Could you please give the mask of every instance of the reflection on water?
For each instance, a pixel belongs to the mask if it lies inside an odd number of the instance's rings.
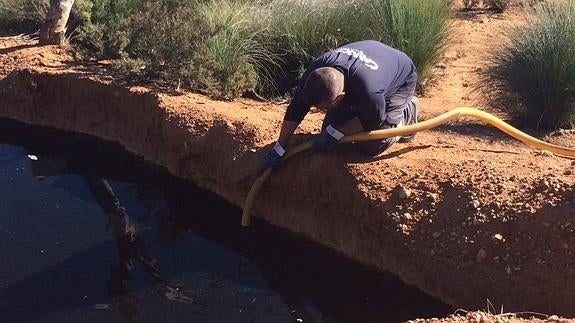
[[[116,146],[83,136],[64,134],[56,131],[25,126],[4,120],[0,123],[0,255],[4,260],[0,262],[0,322],[323,322],[395,322],[421,317],[441,316],[451,312],[451,308],[404,284],[392,276],[375,272],[286,232],[255,222],[248,230],[239,226],[240,210],[184,181],[178,180],[124,152]]]
[[[17,160],[20,156],[19,154],[14,152],[14,148],[13,150],[12,147],[5,145],[0,144],[0,166],[11,163],[12,161]]]

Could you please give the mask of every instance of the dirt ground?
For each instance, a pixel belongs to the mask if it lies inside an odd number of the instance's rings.
[[[404,280],[454,305],[473,310],[484,309],[487,299],[498,309],[554,313],[570,317],[575,316],[575,257],[575,225],[573,207],[575,203],[575,161],[531,148],[478,121],[467,120],[452,123],[418,134],[412,143],[397,144],[384,154],[372,160],[361,156],[351,145],[341,147],[331,154],[296,157],[267,183],[255,206],[255,215],[337,250],[365,264],[394,272]],[[0,115],[27,122],[94,134],[106,139],[120,141],[126,148],[168,168],[174,174],[194,181],[240,206],[254,180],[257,162],[276,137],[286,105],[240,99],[233,102],[213,101],[199,94],[166,92],[142,86],[119,86],[103,64],[74,62],[65,51],[49,46],[40,47],[25,37],[0,38]],[[503,14],[481,11],[459,12],[453,19],[455,34],[436,69],[438,73],[421,98],[422,118],[429,118],[459,106],[476,106],[495,114],[533,135],[549,142],[574,148],[575,131],[568,130],[545,133],[517,125],[503,110],[491,107],[471,90],[485,64],[482,55],[500,40],[502,25],[524,23],[525,13],[521,6],[514,6]],[[322,113],[312,111],[300,128],[295,141],[303,142],[320,129]],[[513,315],[492,316],[481,312],[471,312],[440,321],[520,321]],[[554,316],[539,316],[540,321],[566,321]],[[50,100],[42,91],[67,98]]]

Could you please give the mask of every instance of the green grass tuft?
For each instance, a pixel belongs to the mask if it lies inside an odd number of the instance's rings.
[[[554,3],[540,4],[535,6],[529,18],[529,22],[525,26],[512,28],[506,32],[507,39],[502,46],[489,56],[492,67],[486,70],[482,88],[490,93],[498,104],[508,105],[531,120],[537,128],[544,128],[575,127],[575,0],[562,0]]]
[[[450,27],[451,7],[448,1],[438,0],[428,0],[424,1],[416,0],[379,0],[371,1],[363,0],[362,6],[362,16],[367,17],[367,22],[370,27],[371,37],[379,40],[403,51],[411,57],[418,69],[418,78],[420,83],[431,77],[431,68],[437,61],[443,52],[444,47],[450,36]]]
[[[295,67],[301,69],[313,59],[326,50],[353,41],[368,39],[379,40],[405,52],[413,59],[418,71],[420,85],[431,77],[431,68],[438,60],[450,35],[451,4],[444,0],[390,0],[324,1],[278,0],[271,3],[272,24],[280,51],[284,51],[292,58],[296,58],[297,63]]]

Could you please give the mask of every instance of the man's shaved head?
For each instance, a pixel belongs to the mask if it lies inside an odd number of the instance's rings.
[[[322,67],[313,71],[309,74],[304,86],[302,94],[309,105],[317,107],[321,105],[324,106],[336,100],[344,91],[344,76],[342,72],[332,67]]]

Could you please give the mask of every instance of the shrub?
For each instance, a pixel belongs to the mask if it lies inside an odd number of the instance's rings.
[[[94,0],[90,20],[80,28],[77,39],[84,48],[89,48],[94,54],[123,59],[121,71],[132,71],[131,75],[137,74],[144,77],[188,81],[191,87],[215,96],[228,98],[237,96],[248,90],[253,89],[268,76],[267,71],[277,60],[266,47],[266,37],[258,35],[263,32],[259,24],[252,23],[251,16],[255,11],[252,3],[248,2],[215,0],[177,1]]]
[[[76,0],[70,21],[75,46],[95,57],[119,58],[124,64],[122,71],[148,78],[173,79],[184,80],[193,87],[221,97],[231,97],[239,95],[244,91],[256,88],[274,94],[282,94],[292,87],[310,61],[326,50],[353,41],[370,38],[382,41],[402,50],[412,57],[418,69],[421,82],[430,76],[430,68],[439,56],[448,35],[449,0],[354,0],[350,1],[336,0],[166,0],[159,1],[143,0]],[[0,5],[15,1],[27,6],[40,3],[47,4],[46,0],[0,0]],[[41,22],[47,9],[43,8],[40,15],[35,16],[34,21]],[[34,12],[21,7],[18,12]]]
[[[7,31],[8,29],[20,32],[26,32],[31,33],[39,29],[45,18],[48,6],[48,0],[0,0],[0,29]]]
[[[493,94],[493,99],[500,104],[517,104],[518,111],[528,117],[539,128],[575,127],[575,0],[564,0],[555,3],[541,4],[535,6],[525,26],[512,28],[506,32],[507,39],[502,46],[489,56],[489,60],[492,66],[484,73],[484,82],[482,89]]]
[[[480,0],[463,0],[462,3],[462,8],[466,10],[470,10],[475,8],[479,6],[480,2]]]
[[[503,12],[508,6],[511,0],[463,0],[462,5],[464,10],[469,10],[477,8],[481,6],[482,3],[484,7],[485,7],[498,12]],[[534,1],[532,0],[527,0],[530,1]]]
[[[131,19],[134,12],[142,6],[142,0],[92,0],[89,12],[84,12],[84,20],[78,31],[78,35],[76,41],[96,55],[104,55],[110,57],[125,57],[125,49],[129,45],[133,26]]]
[[[160,77],[165,78],[168,73],[176,73],[194,53],[193,46],[202,33],[201,24],[196,17],[192,3],[188,2],[179,6],[151,1],[146,1],[138,12],[132,14],[132,20],[130,42],[126,48],[127,54],[131,57],[143,60],[146,67],[145,72],[152,78]],[[174,77],[178,77],[177,72]]]
[[[38,30],[44,21],[49,7],[49,0],[0,0],[0,29],[26,33],[33,33]],[[68,26],[68,30],[73,30],[79,25],[83,24],[89,20],[92,4],[90,0],[76,0],[69,18]]]
[[[508,7],[510,0],[484,0],[485,3],[487,7],[498,12],[502,12]]]

